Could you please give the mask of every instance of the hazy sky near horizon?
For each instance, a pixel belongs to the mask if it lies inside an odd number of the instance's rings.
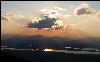
[[[30,33],[28,32],[26,33],[24,28],[19,26],[19,25],[23,26],[21,25],[28,25],[26,24],[30,22],[31,17],[39,17],[37,18],[41,17],[41,13],[40,10],[43,9],[51,9],[55,7],[57,7],[62,8],[67,10],[64,11],[58,11],[63,15],[58,17],[62,22],[63,20],[64,25],[68,25],[69,26],[70,24],[70,28],[74,29],[72,31],[78,32],[78,30],[83,32],[94,36],[95,37],[100,37],[100,2],[98,1],[1,1],[1,33],[4,34],[26,34]],[[31,33],[34,35],[35,34],[39,32],[32,31],[34,32],[29,32]],[[82,6],[83,3],[85,3],[88,5],[83,5],[83,7]],[[85,8],[84,10],[83,8],[84,6]]]

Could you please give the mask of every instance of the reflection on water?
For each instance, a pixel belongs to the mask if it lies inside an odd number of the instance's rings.
[[[13,48],[9,48],[6,46],[1,46],[1,50],[8,51],[8,50],[13,51],[26,51],[39,52],[37,51],[44,52],[56,52],[60,53],[58,52],[67,53],[80,54],[100,54],[100,50],[99,49],[91,48],[85,48],[81,49],[79,48],[65,47],[65,50],[61,50],[53,49],[46,48],[40,49],[36,48],[38,49],[34,48],[30,49],[19,49]]]
[[[55,52],[65,52],[67,50],[55,50]]]
[[[11,51],[23,51],[21,50],[26,51],[39,52],[37,51],[46,52],[56,52],[60,53],[60,52],[64,53],[68,53],[79,54],[96,54],[100,55],[100,50],[92,51],[86,49],[86,51],[82,49],[78,51],[71,51],[70,49],[70,51],[66,49],[64,50],[62,50],[50,49],[45,48],[47,49],[21,49],[11,48],[7,48],[3,47],[5,48],[1,48],[1,50],[8,51],[8,50]],[[75,47],[75,49],[76,49],[76,48]],[[88,49],[89,49],[89,48],[88,47]]]

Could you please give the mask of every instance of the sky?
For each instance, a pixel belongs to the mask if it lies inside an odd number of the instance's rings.
[[[79,37],[85,34],[91,36],[96,37],[100,37],[100,27],[99,29],[100,23],[100,2],[98,1],[1,1],[1,34],[16,34],[29,35],[33,35],[42,34],[40,35],[50,36],[54,35],[59,36],[69,36],[73,34]],[[30,29],[32,28],[38,28],[36,29]],[[79,35],[80,31],[82,35]],[[45,29],[45,28],[49,28],[50,29]],[[47,16],[48,18],[44,17]],[[52,23],[50,21],[51,19]],[[56,19],[58,20],[55,20]],[[44,23],[46,24],[43,24]]]

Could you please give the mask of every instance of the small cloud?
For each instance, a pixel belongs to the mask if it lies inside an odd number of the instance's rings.
[[[1,16],[1,20],[3,20],[8,21],[9,19],[9,17],[7,16]]]
[[[100,22],[99,18],[100,20],[100,9],[94,16],[94,17],[96,20],[94,21]]]
[[[100,18],[100,10],[96,13],[96,17]]]
[[[17,15],[18,18],[25,18],[25,16],[21,15]]]
[[[9,22],[13,22],[12,18],[26,18],[24,16],[20,15],[18,15],[12,12],[10,12],[6,13],[6,14],[1,16],[1,20],[4,21]]]
[[[54,7],[54,9],[59,10],[66,10],[66,9],[58,7]]]
[[[10,17],[16,17],[16,14],[12,12],[8,12],[6,15]]]
[[[66,26],[67,30],[77,30],[78,28],[77,29],[77,24],[69,24],[67,25]]]
[[[16,24],[20,27],[28,28],[27,27],[27,25],[21,24]]]
[[[12,22],[14,21],[10,18],[13,17],[15,18],[16,16],[17,15],[11,12],[9,12],[5,14],[6,15],[1,16],[1,20],[3,21]]]
[[[77,24],[83,24],[88,22],[88,20],[81,20],[80,23]]]
[[[91,15],[96,11],[92,9],[94,8],[89,7],[89,5],[85,3],[82,3],[79,7],[75,9],[74,14],[77,15],[81,16],[82,15]]]
[[[67,24],[66,27],[67,30],[77,30],[78,29],[77,25],[78,27],[80,25],[88,22],[88,20],[82,20],[78,23],[74,24]]]
[[[18,24],[18,26],[21,26],[21,24]]]
[[[1,19],[3,23],[4,21],[7,22],[13,22],[10,18],[9,16],[1,16]]]
[[[65,15],[66,18],[67,16],[67,18],[73,15]]]

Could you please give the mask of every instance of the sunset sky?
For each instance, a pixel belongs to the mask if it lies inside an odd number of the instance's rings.
[[[57,35],[58,36],[66,36],[74,34],[77,36],[80,35],[77,33],[81,33],[82,35],[86,34],[87,35],[96,37],[100,37],[100,1],[1,1],[1,34],[14,34],[31,35],[35,35],[39,34],[47,36]],[[43,19],[42,15],[45,13],[41,12],[41,10],[45,9],[50,10],[55,8],[56,7],[57,12],[55,12],[61,15],[53,16],[51,13],[51,17],[55,17],[60,19],[58,20],[60,20],[58,25],[62,25],[62,23],[63,21],[64,31],[58,32],[60,31],[52,31],[52,30],[48,32],[49,31],[45,31],[31,30],[24,27],[28,25],[28,23],[31,23],[34,18],[41,19]],[[38,23],[37,23],[38,25],[40,24]]]

